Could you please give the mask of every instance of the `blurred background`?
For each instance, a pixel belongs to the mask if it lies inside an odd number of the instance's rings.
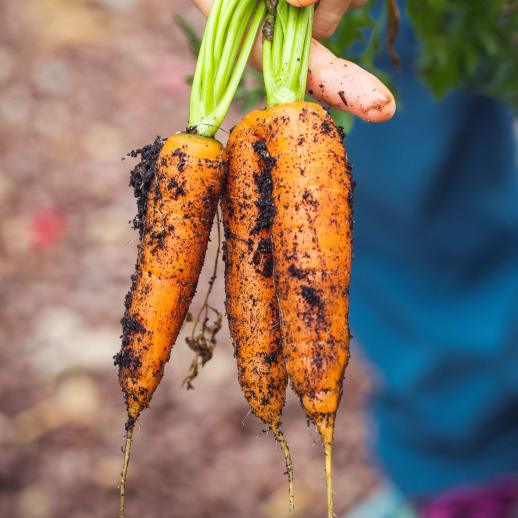
[[[201,34],[204,20],[190,2],[171,0],[0,0],[0,365],[0,516],[20,518],[87,518],[117,516],[125,411],[112,356],[119,350],[123,302],[136,257],[137,234],[129,226],[137,208],[127,182],[136,159],[120,160],[131,150],[186,127],[189,91],[185,78],[193,73],[194,64],[184,36],[173,21],[178,12]],[[213,360],[202,370],[191,392],[180,386],[193,357],[182,334],[178,340],[161,386],[137,426],[128,481],[127,516],[208,517],[281,517],[287,514],[288,495],[282,452],[249,410],[238,386],[230,339],[225,321]],[[336,512],[344,511],[376,487],[378,475],[367,462],[363,444],[365,425],[360,411],[369,386],[369,376],[356,351],[352,353],[336,428],[335,465]],[[293,518],[321,515],[326,502],[322,452],[316,432],[308,426],[295,396],[290,391],[283,425],[295,464],[296,509]],[[204,295],[215,250],[213,242],[199,286],[199,295]],[[236,109],[230,113],[217,137],[225,142],[226,132],[241,116]],[[223,312],[222,264],[212,301]],[[197,296],[191,309],[195,312],[201,303]]]

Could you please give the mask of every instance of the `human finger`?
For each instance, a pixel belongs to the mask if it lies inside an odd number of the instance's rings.
[[[312,40],[308,74],[307,89],[308,94],[323,104],[333,108],[348,112],[363,119],[374,122],[382,122],[391,118],[395,112],[396,106],[394,97],[388,88],[375,76],[354,63],[337,57],[319,42]]]

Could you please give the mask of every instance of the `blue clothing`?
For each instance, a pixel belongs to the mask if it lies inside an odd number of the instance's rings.
[[[510,110],[496,101],[467,92],[456,92],[440,102],[434,101],[426,87],[419,82],[412,64],[416,47],[408,25],[403,25],[397,43],[404,70],[395,74],[388,61],[379,64],[393,74],[400,97],[399,110],[390,122],[378,125],[357,121],[346,143],[357,185],[355,193],[355,241],[351,295],[351,329],[373,367],[377,380],[371,402],[373,430],[372,441],[378,459],[396,484],[408,495],[424,495],[456,485],[485,481],[505,472],[518,472],[518,182],[517,149]]]

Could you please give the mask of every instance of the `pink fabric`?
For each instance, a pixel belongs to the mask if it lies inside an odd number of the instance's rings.
[[[511,518],[511,513],[517,511],[518,501],[518,475],[491,484],[472,486],[450,491],[432,499],[419,503],[418,507],[420,518]]]

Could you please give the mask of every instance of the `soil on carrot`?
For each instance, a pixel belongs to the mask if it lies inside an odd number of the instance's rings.
[[[130,372],[136,372],[141,365],[140,359],[135,355],[133,350],[130,346],[130,339],[132,335],[146,333],[146,329],[141,324],[136,317],[128,313],[128,307],[126,307],[125,313],[121,320],[122,329],[123,333],[121,337],[122,339],[122,349],[113,357],[115,366],[119,366],[119,369],[128,368]],[[126,296],[126,301],[128,300],[128,296]],[[130,295],[131,291],[127,294]]]
[[[252,234],[263,229],[267,229],[271,228],[273,218],[275,214],[275,210],[272,193],[273,188],[271,172],[276,163],[275,159],[271,156],[266,147],[265,140],[258,140],[253,143],[253,148],[263,163],[263,168],[260,174],[254,173],[254,179],[260,196],[256,203],[259,213],[257,218],[255,227],[251,230]]]
[[[134,158],[140,156],[141,160],[130,173],[130,186],[133,187],[134,195],[137,202],[137,213],[133,220],[133,228],[138,229],[141,238],[144,230],[144,221],[149,193],[152,187],[157,171],[156,163],[165,140],[157,136],[153,143],[132,151],[126,155]]]
[[[273,273],[272,243],[271,239],[261,239],[258,244],[255,252],[252,259],[253,263],[257,266],[262,266],[261,274],[266,277],[270,277]]]
[[[304,299],[309,305],[312,308],[318,308],[323,304],[320,297],[315,289],[309,286],[301,285],[301,294]]]
[[[157,136],[153,143],[131,151],[126,156],[134,158],[140,157],[140,161],[135,166],[130,173],[130,185],[133,189],[134,196],[137,204],[137,213],[133,220],[133,228],[138,229],[141,240],[145,230],[145,219],[149,194],[152,189],[157,173],[157,160],[165,140]],[[115,366],[121,368],[128,368],[130,372],[135,372],[141,367],[141,362],[130,346],[132,336],[136,334],[145,334],[146,330],[139,321],[138,315],[130,314],[130,308],[134,294],[137,279],[143,274],[137,262],[135,272],[131,277],[131,286],[124,300],[124,314],[121,320],[122,330],[122,349],[113,356]],[[163,247],[163,238],[167,232],[159,233],[151,231],[150,238],[155,245],[151,252]]]
[[[264,229],[270,229],[272,225],[272,221],[275,214],[275,210],[272,193],[273,189],[271,171],[275,165],[275,160],[268,151],[264,139],[253,142],[252,146],[262,163],[262,169],[260,173],[254,173],[254,179],[259,197],[255,204],[258,210],[258,214],[255,225],[251,231],[252,235]],[[253,256],[253,262],[257,265],[262,265],[262,275],[266,277],[272,277],[274,267],[272,253],[272,243],[270,238],[266,239],[261,239]],[[253,239],[249,241],[253,244]]]
[[[307,270],[303,270],[298,268],[293,264],[291,264],[288,269],[288,273],[292,276],[297,278],[301,280],[305,278],[309,275],[309,271]]]
[[[328,134],[332,132],[333,130],[333,128],[328,120],[324,119],[322,122],[321,127],[321,132],[324,134]]]

